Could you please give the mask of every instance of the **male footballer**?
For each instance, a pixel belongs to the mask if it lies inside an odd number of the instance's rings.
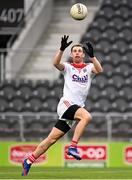
[[[56,54],[53,61],[53,65],[63,74],[64,78],[64,82],[63,95],[58,104],[57,111],[59,118],[55,125],[49,134],[47,138],[42,141],[37,147],[33,153],[28,158],[23,161],[23,167],[22,176],[26,176],[29,171],[31,166],[37,158],[38,158],[49,149],[49,147],[53,145],[56,141],[62,137],[71,129],[75,122],[77,122],[71,143],[68,149],[67,154],[73,157],[77,160],[81,160],[81,157],[78,151],[77,146],[78,143],[86,127],[92,118],[90,113],[85,108],[85,103],[91,84],[92,78],[92,74],[97,74],[103,72],[103,68],[98,60],[94,55],[92,44],[89,42],[87,42],[85,47],[81,44],[75,44],[71,47],[71,51],[72,63],[66,62],[61,61],[64,50],[72,43],[72,41],[68,42],[69,36],[64,35],[61,40],[61,44],[60,48]],[[89,56],[90,62],[86,63],[84,62],[85,52]]]

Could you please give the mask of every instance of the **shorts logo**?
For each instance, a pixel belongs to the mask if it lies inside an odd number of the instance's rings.
[[[84,83],[88,82],[88,75],[84,75],[83,77],[79,77],[78,75],[74,74],[72,77],[72,81]]]

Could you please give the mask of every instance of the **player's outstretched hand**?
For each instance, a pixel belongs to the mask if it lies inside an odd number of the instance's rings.
[[[60,50],[63,51],[74,41],[67,42],[69,37],[69,36],[64,35],[61,39],[61,45]]]
[[[94,53],[92,44],[89,42],[87,42],[86,44],[86,48],[84,45],[84,49],[89,56],[89,57],[93,58],[94,57]]]

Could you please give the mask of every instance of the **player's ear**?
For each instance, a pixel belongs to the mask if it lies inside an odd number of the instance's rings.
[[[83,59],[85,57],[85,53],[83,53]]]
[[[70,57],[73,57],[72,52],[70,53]]]

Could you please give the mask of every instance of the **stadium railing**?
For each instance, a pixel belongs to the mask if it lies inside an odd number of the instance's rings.
[[[0,140],[14,140],[25,141],[40,140],[46,137],[55,123],[58,119],[58,117],[56,113],[47,112],[41,113],[31,113],[26,112],[22,113],[0,113]],[[82,138],[92,140],[97,140],[99,139],[105,141],[131,141],[132,133],[132,113],[98,113],[96,112],[91,114],[93,118],[89,125],[87,127]],[[66,141],[67,140],[71,139],[73,133],[74,127],[65,137]]]

